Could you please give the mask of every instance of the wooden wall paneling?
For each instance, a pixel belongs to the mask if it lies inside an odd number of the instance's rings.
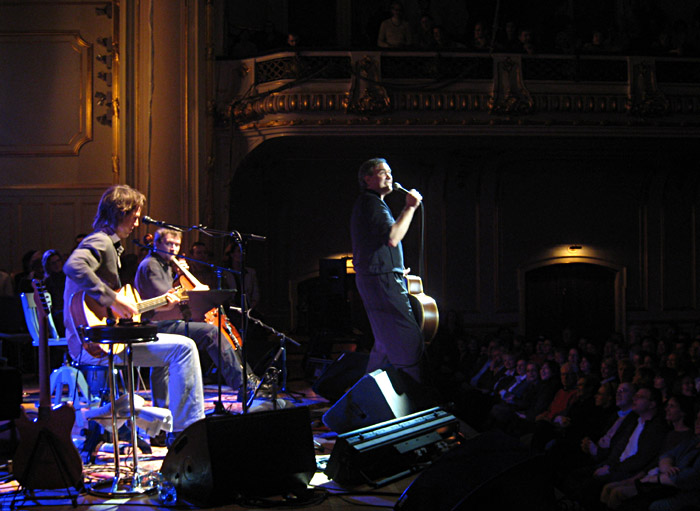
[[[668,177],[664,193],[661,217],[661,240],[662,258],[661,275],[662,311],[687,311],[696,309],[696,291],[695,282],[692,277],[696,263],[694,251],[695,243],[695,233],[693,223],[694,176],[690,173],[672,172]]]

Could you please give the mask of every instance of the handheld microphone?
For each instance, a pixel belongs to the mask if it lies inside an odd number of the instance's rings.
[[[396,182],[394,182],[393,185],[393,190],[401,191],[405,193],[409,193],[409,190],[405,189],[400,183]]]

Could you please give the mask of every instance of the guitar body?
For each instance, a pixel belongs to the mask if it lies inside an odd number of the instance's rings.
[[[409,300],[416,320],[424,335],[425,342],[430,343],[436,335],[439,324],[439,313],[436,301],[431,297],[427,295],[423,292],[423,287],[421,278],[413,275],[407,275],[405,278],[408,291]]]
[[[20,443],[13,457],[13,475],[22,486],[29,489],[56,489],[71,486],[78,488],[82,487],[82,460],[78,451],[72,441],[71,434],[75,419],[75,412],[72,406],[65,403],[50,411],[50,417],[42,417],[33,422],[22,408],[20,418],[14,420],[20,436]]]
[[[29,489],[53,489],[73,487],[82,489],[82,459],[71,438],[71,433],[75,420],[75,412],[72,406],[63,404],[52,410],[49,384],[50,374],[48,347],[48,319],[50,311],[48,294],[40,281],[32,280],[37,306],[37,317],[39,325],[39,381],[40,395],[37,421],[29,419],[22,407],[20,418],[14,420],[20,436],[20,443],[13,457],[13,475],[22,486]]]
[[[72,296],[70,306],[70,310],[74,323],[77,327],[81,326],[86,327],[102,326],[106,325],[109,319],[119,319],[110,308],[102,305],[96,300],[83,291]],[[92,356],[98,358],[104,357],[109,350],[109,346],[97,343],[83,342],[83,348]],[[128,284],[117,291],[117,294],[130,299],[138,304],[141,300],[137,290]],[[120,353],[126,346],[122,344],[113,344],[115,354]],[[140,321],[140,314],[135,314],[132,319],[136,322]]]
[[[110,308],[103,306],[85,292],[75,293],[72,297],[69,305],[72,318],[76,327],[90,327],[107,325],[109,320],[128,320],[129,325],[140,322],[141,314],[164,306],[169,304],[168,293],[148,299],[142,300],[137,290],[128,284],[117,291],[117,295],[134,303],[138,312],[130,318],[123,318],[118,315]],[[83,348],[94,357],[104,357],[109,351],[109,345],[83,341]],[[174,291],[174,296],[184,301],[186,297],[186,290],[178,286]],[[114,354],[120,353],[127,346],[123,344],[112,344]]]
[[[78,301],[80,306],[75,311],[77,315],[72,316],[76,325],[93,326],[106,325],[108,319],[121,319],[109,308],[104,306],[85,292],[73,294],[71,305],[71,312],[73,312],[73,303]],[[117,295],[130,299],[137,303],[141,301],[138,291],[128,284],[117,291]],[[136,314],[131,319],[135,322],[140,322],[140,314]]]

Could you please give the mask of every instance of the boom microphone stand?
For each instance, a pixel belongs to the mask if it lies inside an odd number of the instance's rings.
[[[248,400],[247,407],[250,407],[263,384],[265,380],[264,376],[270,374],[273,380],[272,384],[273,392],[272,398],[273,406],[276,410],[276,400],[278,391],[276,381],[281,372],[281,380],[282,384],[279,390],[289,396],[294,402],[298,403],[302,401],[287,389],[287,368],[286,345],[287,341],[298,347],[301,344],[258,319],[250,316],[247,312],[248,319],[276,335],[280,340],[280,346],[274,357],[265,369],[263,378],[259,382]],[[236,307],[230,307],[230,309],[243,314],[242,310]],[[276,368],[275,364],[281,360],[281,368]]]

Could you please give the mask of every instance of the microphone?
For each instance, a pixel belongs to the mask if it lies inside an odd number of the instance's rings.
[[[394,182],[393,185],[393,190],[405,192],[403,193],[409,193],[409,190],[405,189],[400,183],[396,182]]]
[[[182,229],[178,227],[160,220],[156,220],[147,215],[142,217],[141,221],[145,224],[150,224],[155,225],[160,227],[164,227],[181,232],[182,232]]]
[[[142,222],[146,224],[151,224],[159,226],[164,226],[165,222],[157,220],[154,219],[149,216],[145,215],[147,216],[142,217]]]
[[[242,308],[233,306],[229,306],[229,309],[237,313],[242,314],[243,311]],[[250,319],[250,309],[248,309],[246,313],[246,314]]]

